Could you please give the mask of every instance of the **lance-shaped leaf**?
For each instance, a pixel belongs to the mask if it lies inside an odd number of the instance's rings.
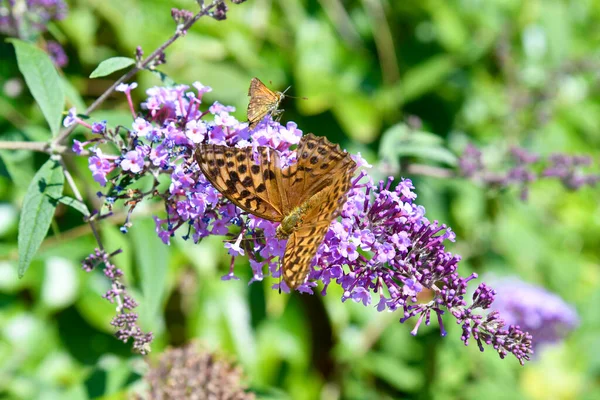
[[[16,51],[17,60],[19,69],[23,75],[29,89],[40,108],[54,137],[58,133],[63,112],[65,99],[62,82],[60,77],[48,54],[35,46],[25,42],[15,39],[11,39]]]
[[[135,64],[135,60],[125,57],[115,57],[102,61],[94,71],[90,74],[90,78],[96,78],[106,76],[112,73],[130,66]]]
[[[64,180],[63,170],[61,166],[57,161],[50,159],[39,169],[29,186],[26,192],[21,213],[18,234],[18,246],[19,260],[18,273],[21,278],[27,269],[46,235],[51,223],[57,203],[56,199],[62,196]]]

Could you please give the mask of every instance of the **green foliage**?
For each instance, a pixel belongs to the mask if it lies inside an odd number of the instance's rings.
[[[80,201],[71,197],[67,196],[62,196],[59,198],[54,200],[60,201],[59,202],[73,208],[74,209],[78,211],[86,217],[89,217],[89,212],[86,206]]]
[[[58,198],[62,196],[64,180],[64,176],[62,166],[55,160],[49,159],[40,169],[33,178],[24,197],[19,226],[19,236],[18,240],[19,258],[19,276],[22,277],[25,273],[46,235],[52,221]]]
[[[163,244],[161,240],[156,236],[150,236],[146,233],[154,231],[154,222],[149,218],[144,219],[140,218],[135,225],[143,228],[132,231],[133,248],[139,273],[141,289],[143,296],[143,300],[139,300],[142,305],[140,311],[142,323],[148,326],[152,326],[149,330],[156,331],[158,327],[153,323],[160,320],[160,315],[164,299],[164,295],[167,288],[166,281],[166,277],[169,264],[169,248]]]
[[[62,113],[64,105],[64,98],[63,89],[60,78],[48,54],[41,50],[35,46],[19,40],[10,39],[15,48],[19,69],[24,77],[28,87],[41,110],[48,124],[53,135],[57,134],[62,118]]]
[[[413,174],[405,166],[418,164],[451,169],[467,142],[475,142],[483,150],[486,162],[501,168],[507,148],[517,144],[546,156],[554,152],[586,153],[599,160],[600,102],[597,95],[599,37],[595,34],[600,6],[596,0],[560,1],[309,1],[253,2],[231,5],[226,22],[203,19],[166,50],[166,64],[134,76],[140,87],[131,93],[137,106],[147,88],[162,84],[190,84],[197,80],[214,88],[202,101],[236,105],[238,119],[244,119],[248,81],[255,75],[279,91],[291,84],[290,95],[308,99],[285,99],[283,121],[296,121],[301,130],[325,136],[351,150],[359,149],[375,168],[369,172],[379,180],[389,175],[411,177],[428,218],[450,224],[458,238],[450,250],[461,255],[460,273],[514,275],[546,287],[577,307],[582,327],[556,348],[542,349],[526,367],[460,343],[460,326],[447,326],[448,336],[441,338],[435,322],[410,336],[411,326],[398,324],[403,310],[387,315],[351,302],[340,303],[341,288],[330,286],[327,296],[280,295],[271,288],[274,278],[246,285],[251,276],[245,257],[237,258],[236,271],[241,281],[222,281],[230,262],[219,236],[195,244],[175,237],[167,247],[156,237],[151,215],[165,215],[154,203],[136,207],[128,234],[119,233],[125,214],[119,209],[98,225],[106,249],[124,251],[113,259],[140,304],[142,323],[154,331],[153,360],[169,345],[179,345],[194,338],[238,361],[260,398],[280,399],[507,398],[600,398],[600,321],[597,310],[600,299],[600,229],[598,189],[586,188],[572,193],[556,182],[536,182],[531,188],[528,202],[520,201],[516,190],[487,190],[463,179],[443,179]],[[98,246],[83,219],[84,207],[63,184],[62,169],[36,153],[0,149],[0,397],[10,399],[51,398],[69,399],[126,398],[144,370],[140,359],[114,337],[110,321],[117,307],[100,298],[110,285],[100,269],[88,274],[79,269],[82,260]],[[46,54],[33,45],[13,39],[16,58],[2,45],[0,113],[0,141],[45,141],[58,132],[65,98],[81,112],[115,81],[106,76],[134,64],[130,57],[139,44],[148,55],[176,31],[170,15],[172,1],[139,2],[110,0],[71,2],[68,18],[53,25],[71,60],[59,75]],[[85,158],[65,157],[87,204],[98,208],[97,190]],[[90,117],[131,128],[132,118],[123,95],[115,95]],[[11,82],[21,83],[21,92],[11,96],[6,86]],[[420,118],[421,128],[410,125],[412,115]],[[177,2],[176,7],[193,7],[195,2]],[[77,132],[70,139],[93,139]],[[49,280],[58,270],[65,274]],[[18,209],[22,217],[17,231]]]
[[[102,61],[94,71],[90,74],[89,78],[96,78],[106,76],[123,69],[134,64],[135,64],[135,60],[125,57],[115,57]]]

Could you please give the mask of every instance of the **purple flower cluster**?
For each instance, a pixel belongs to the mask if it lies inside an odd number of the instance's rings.
[[[233,268],[235,257],[248,255],[253,273],[251,281],[261,281],[267,274],[277,279],[281,274],[279,261],[285,249],[285,241],[275,238],[277,224],[245,213],[232,204],[209,184],[194,161],[193,154],[197,143],[213,143],[236,147],[267,146],[278,150],[284,167],[296,161],[291,147],[299,142],[302,133],[292,121],[284,126],[267,118],[251,131],[231,115],[233,108],[216,102],[207,107],[203,105],[203,95],[212,89],[195,82],[193,91],[182,85],[171,88],[157,87],[149,89],[141,117],[136,114],[130,94],[135,84],[119,87],[126,96],[132,112],[133,125],[124,135],[101,124],[88,125],[71,110],[64,125],[78,123],[93,131],[91,140],[75,143],[73,149],[80,154],[90,151],[89,165],[95,180],[108,189],[104,195],[109,204],[120,198],[132,208],[145,197],[159,197],[164,200],[166,212],[163,217],[155,216],[156,232],[166,245],[176,233],[196,242],[211,234],[226,235],[225,247],[231,256],[230,271],[223,279],[236,279]],[[483,316],[475,311],[489,309],[494,292],[484,284],[479,285],[470,305],[465,298],[468,282],[476,278],[476,273],[464,279],[457,274],[458,257],[445,250],[444,241],[455,239],[455,235],[447,226],[427,220],[423,207],[413,203],[416,197],[411,180],[403,179],[392,189],[393,178],[374,184],[364,171],[354,178],[339,220],[334,221],[320,246],[308,281],[297,289],[311,294],[319,281],[324,283],[323,295],[333,280],[344,289],[343,301],[350,299],[370,306],[373,293],[378,295],[377,310],[402,310],[401,323],[416,317],[415,335],[421,323],[429,324],[432,311],[445,335],[442,317],[447,310],[463,328],[463,342],[474,337],[483,351],[483,344],[494,346],[501,357],[511,352],[522,363],[530,358],[532,337],[514,325],[506,329],[496,313]],[[153,177],[156,185],[145,193],[126,187],[144,175]],[[105,154],[99,146],[112,143],[119,152],[114,155]],[[167,189],[158,191],[160,179],[165,174],[170,183]],[[369,167],[358,154],[355,158],[359,166]],[[287,292],[285,281],[273,286]],[[428,292],[432,298],[422,302],[422,294]]]
[[[485,316],[480,312],[489,308],[494,299],[494,293],[484,282],[478,286],[470,304],[465,299],[468,282],[478,277],[476,273],[465,278],[458,275],[457,268],[460,257],[445,251],[444,240],[455,241],[455,235],[450,228],[436,221],[430,222],[425,216],[424,208],[413,203],[416,197],[411,180],[403,179],[392,189],[392,178],[375,186],[372,182],[359,183],[364,172],[355,182],[341,213],[341,220],[333,222],[319,251],[316,260],[317,269],[312,272],[308,279],[321,280],[324,284],[323,295],[333,279],[344,288],[343,301],[350,299],[368,306],[372,301],[372,293],[380,295],[376,306],[378,311],[402,309],[401,323],[415,317],[417,321],[411,333],[415,336],[422,322],[429,325],[432,312],[436,317],[443,336],[446,335],[442,318],[446,309],[463,328],[462,339],[466,345],[472,336],[483,352],[483,344],[492,345],[502,358],[510,352],[522,363],[530,358],[532,337],[517,326],[511,326],[503,330],[505,324],[495,312]],[[426,291],[431,298],[423,302],[422,296]],[[305,285],[316,286],[314,281]]]
[[[547,158],[543,158],[522,148],[515,147],[510,150],[511,156],[511,162],[506,162],[510,167],[503,172],[496,172],[489,169],[484,165],[482,152],[473,145],[468,144],[459,160],[459,172],[462,176],[486,185],[504,188],[514,186],[520,187],[522,200],[527,200],[529,185],[537,180],[545,178],[558,178],[566,188],[576,190],[584,186],[595,187],[600,180],[600,173],[585,173],[583,168],[591,166],[592,161],[589,156],[559,154],[552,154]]]
[[[579,319],[576,310],[557,295],[549,292],[543,288],[522,281],[515,277],[493,278],[489,279],[493,283],[497,293],[493,308],[501,314],[507,323],[521,326],[533,335],[536,339],[534,343],[536,348],[543,345],[558,343],[564,339],[568,333],[575,329],[579,324]]]
[[[553,154],[548,158],[549,164],[542,173],[542,177],[555,177],[561,180],[564,186],[570,189],[576,190],[586,185],[593,187],[600,181],[600,174],[583,174],[582,168],[590,166],[592,162],[591,157],[582,155]]]
[[[90,272],[100,265],[104,265],[103,274],[112,281],[111,288],[102,296],[112,303],[117,303],[117,314],[110,323],[118,329],[114,335],[119,339],[126,343],[129,339],[133,339],[133,347],[135,351],[141,354],[147,354],[150,350],[150,344],[154,338],[152,332],[144,333],[137,324],[138,314],[130,312],[138,306],[133,298],[128,295],[126,288],[121,281],[123,273],[110,260],[111,257],[119,253],[120,251],[111,254],[99,249],[95,249],[94,253],[91,254],[82,262],[83,268],[86,272]]]

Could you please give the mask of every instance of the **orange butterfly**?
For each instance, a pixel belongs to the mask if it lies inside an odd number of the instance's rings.
[[[277,239],[288,239],[282,263],[282,274],[287,286],[293,290],[304,282],[310,270],[311,263],[331,223],[337,216],[345,200],[356,165],[349,154],[330,142],[325,138],[309,134],[302,137],[297,148],[297,162],[285,168],[281,167],[279,153],[270,147],[257,146],[256,156],[252,146],[239,148],[210,144],[201,144],[196,151],[195,158],[202,172],[208,181],[228,199],[240,208],[263,219],[280,223],[276,232]]]
[[[265,116],[270,115],[277,121],[280,119],[284,110],[279,110],[279,104],[285,97],[285,93],[289,88],[282,92],[270,90],[262,81],[255,77],[251,81],[248,93],[250,99],[247,111],[247,116],[249,124],[249,129],[255,128],[258,123],[262,121]]]

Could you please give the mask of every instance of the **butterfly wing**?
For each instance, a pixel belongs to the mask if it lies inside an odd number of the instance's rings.
[[[281,170],[279,154],[271,148],[258,146],[256,158],[252,147],[236,148],[211,144],[203,144],[198,147],[195,154],[198,165],[209,182],[227,198],[243,210],[262,218],[273,221],[281,221],[295,207],[303,205],[301,226],[289,236],[282,263],[283,277],[289,287],[294,289],[305,281],[310,269],[311,263],[333,219],[337,216],[351,183],[352,175],[356,165],[348,153],[344,152],[324,138],[318,138],[313,135],[307,135],[302,138],[298,148],[298,162],[284,171]]]
[[[293,290],[304,282],[310,270],[311,263],[329,227],[331,221],[320,221],[320,222],[304,226],[291,234],[286,245],[282,266],[282,270],[283,278],[289,288]]]
[[[345,157],[336,163],[336,167],[332,169],[333,173],[326,186],[308,200],[308,209],[302,217],[303,223],[300,228],[293,232],[288,239],[282,265],[283,277],[289,288],[294,289],[305,281],[310,269],[312,261],[331,223],[337,216],[346,199],[346,195],[350,187],[352,176],[356,166],[349,154],[345,152]]]
[[[256,160],[252,147],[237,148],[211,144],[203,144],[198,146],[195,155],[196,160],[202,172],[208,181],[228,199],[242,209],[261,218],[273,221],[280,221],[284,218],[282,197],[280,193],[281,177],[281,171],[279,155],[275,150],[267,147],[258,146]]]
[[[298,206],[333,182],[333,177],[339,174],[345,174],[355,169],[356,165],[347,152],[341,150],[339,146],[332,143],[324,137],[317,137],[311,133],[302,137],[296,151],[298,161],[282,171],[283,187],[286,192],[286,198],[290,199],[291,208]]]
[[[250,100],[248,105],[247,114],[248,121],[250,122],[249,128],[252,129],[268,114],[277,110],[279,104],[283,97],[282,93],[271,90],[256,77],[251,80],[251,82],[248,93]]]

